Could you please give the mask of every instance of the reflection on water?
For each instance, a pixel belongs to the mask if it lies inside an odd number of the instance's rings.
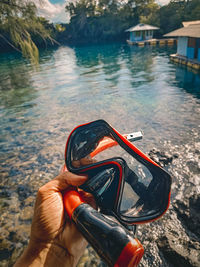
[[[191,94],[192,94],[198,98],[200,98],[200,75],[198,75],[191,71],[187,71],[187,69],[179,66],[179,67],[176,68],[176,81],[178,85],[178,87],[182,88],[187,92]]]
[[[0,91],[1,107],[3,106],[6,108],[19,107],[25,103],[25,107],[35,96],[35,91],[31,84],[30,80],[30,76],[28,72],[27,71],[27,67],[25,63],[23,62],[16,64],[12,62],[9,61],[4,64],[0,64]]]

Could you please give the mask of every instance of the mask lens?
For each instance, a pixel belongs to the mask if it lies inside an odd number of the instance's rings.
[[[170,186],[170,180],[168,174],[159,168],[159,172],[153,167],[151,168],[151,172],[143,165],[138,162],[137,166],[132,165],[132,166],[127,167],[127,171],[126,171],[124,188],[119,208],[120,215],[124,220],[128,219],[129,221],[133,220],[137,221],[138,217],[141,222],[157,218],[167,209],[168,201]]]
[[[135,205],[139,199],[139,196],[132,188],[127,182],[125,182],[124,187],[121,203],[120,207],[120,211],[121,213],[125,213]]]
[[[79,168],[82,166],[89,165],[95,162],[95,159],[90,155],[97,147],[100,142],[105,136],[109,136],[108,132],[104,126],[98,126],[94,127],[88,127],[88,129],[84,129],[75,134],[71,148],[71,163],[74,168]]]
[[[157,199],[160,194],[160,186],[161,185],[157,184],[157,190],[154,191],[154,194],[151,193],[151,189],[154,179],[150,171],[143,165],[139,163],[135,160],[133,164],[129,164],[126,171],[124,188],[121,201],[120,208],[120,212],[123,216],[130,217],[140,217],[155,213],[156,210],[159,209],[159,205],[160,201],[158,200],[158,203],[152,199]]]

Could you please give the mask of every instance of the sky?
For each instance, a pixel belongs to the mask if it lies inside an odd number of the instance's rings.
[[[55,23],[56,22],[61,23],[61,22],[65,23],[69,21],[69,17],[67,15],[65,11],[65,7],[66,3],[70,0],[42,0],[42,5],[40,0],[32,0],[36,5],[38,9],[38,13],[39,15],[44,17],[50,21]],[[170,0],[156,0],[157,3],[161,5],[163,5],[167,4]]]
[[[67,0],[41,0],[43,1],[37,0],[31,0],[36,4],[38,11],[38,15],[45,17],[47,19],[52,22],[60,22],[66,23],[68,20],[69,22],[69,17],[67,17],[67,15],[65,11],[65,7]]]

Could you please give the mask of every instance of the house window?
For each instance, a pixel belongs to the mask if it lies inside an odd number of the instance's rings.
[[[194,48],[196,44],[196,39],[194,38],[190,38],[189,36],[188,41],[188,47],[190,47]]]
[[[196,41],[197,45],[197,48],[200,48],[200,39],[199,37]]]
[[[135,33],[135,37],[140,37],[140,31],[136,31]]]

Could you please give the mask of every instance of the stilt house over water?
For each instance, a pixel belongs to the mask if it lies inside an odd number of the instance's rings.
[[[186,61],[195,62],[197,65],[200,64],[200,20],[196,21],[193,21],[183,22],[183,27],[181,28],[164,35],[166,37],[178,37],[177,55],[171,55],[182,60],[185,58]]]
[[[149,40],[153,39],[153,35],[154,31],[160,29],[157,27],[146,24],[141,23],[137,25],[130,28],[126,30],[126,32],[130,32],[130,39],[126,41],[133,42],[137,42]]]

